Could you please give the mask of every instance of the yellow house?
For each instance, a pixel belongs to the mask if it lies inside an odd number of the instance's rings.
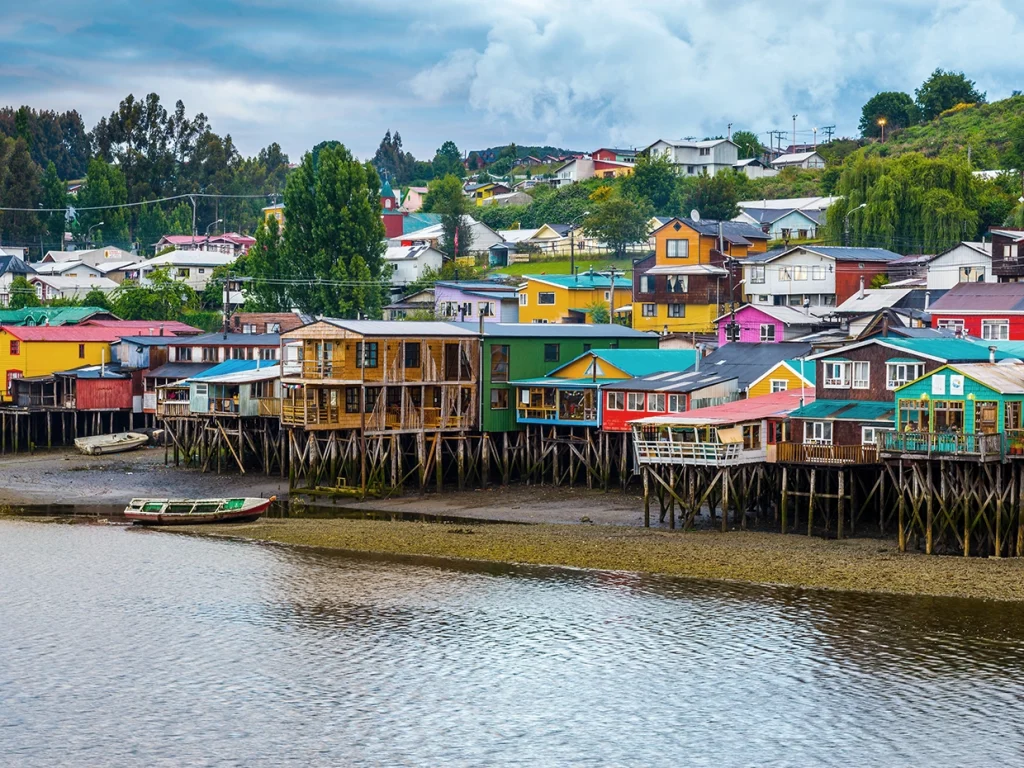
[[[0,401],[9,401],[11,397],[11,382],[16,378],[43,376],[87,365],[111,361],[111,342],[115,340],[124,332],[114,328],[90,326],[0,326]]]
[[[612,311],[612,278],[599,274],[583,273],[578,275],[523,275],[525,283],[517,289],[520,323],[590,323],[591,310],[598,305],[603,305],[608,311]],[[631,288],[626,278],[619,278],[614,286],[614,308],[629,306],[631,301]]]
[[[272,218],[276,219],[280,229],[284,224],[284,203],[276,203],[262,209],[266,221]]]
[[[498,183],[482,183],[484,184],[473,185],[466,191],[474,200],[478,206],[483,206],[483,201],[493,197],[497,194],[504,194],[511,191],[508,186]]]
[[[800,360],[786,360],[780,362],[757,379],[751,382],[747,390],[747,397],[751,398],[783,391],[797,390],[803,387],[813,396],[815,389],[815,366],[813,361],[802,365]],[[804,371],[801,376],[801,366]]]
[[[634,328],[644,331],[693,332],[713,332],[722,307],[729,303],[729,272],[726,267],[726,259],[741,259],[751,254],[766,252],[769,236],[755,226],[739,222],[698,221],[676,218],[657,218],[659,225],[650,236],[653,254],[635,264],[633,276],[632,311]],[[733,269],[733,290],[738,300],[741,293],[739,282],[740,269]]]

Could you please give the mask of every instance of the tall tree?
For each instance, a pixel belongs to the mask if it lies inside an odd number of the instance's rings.
[[[738,214],[739,186],[744,179],[739,178],[736,174],[718,173],[713,176],[704,173],[694,177],[680,178],[682,204],[681,209],[685,214],[694,209],[698,211],[702,219],[723,220],[730,220]]]
[[[55,163],[50,161],[43,174],[41,184],[41,200],[43,208],[52,211],[41,215],[41,234],[45,235],[47,247],[56,250],[62,250],[66,223],[67,189],[65,183],[59,178]]]
[[[589,235],[598,239],[614,250],[617,256],[622,257],[630,245],[646,241],[649,234],[649,222],[652,214],[649,204],[622,196],[610,187],[604,186],[594,191],[591,196],[593,212],[583,220],[583,229]]]
[[[679,200],[677,194],[677,175],[674,167],[668,159],[661,155],[645,155],[638,157],[632,174],[623,181],[623,192],[629,196],[646,200],[657,215],[674,215],[678,212]]]
[[[77,197],[77,219],[72,229],[78,242],[90,244],[112,244],[122,247],[129,246],[128,209],[114,207],[128,202],[127,186],[124,175],[119,167],[97,158],[90,162],[85,182]],[[89,229],[95,227],[90,236]]]
[[[38,232],[39,224],[37,215],[34,211],[38,206],[41,194],[40,183],[40,170],[31,157],[28,145],[24,138],[14,139],[0,139],[0,198],[4,207],[30,209],[26,211],[9,211],[0,213],[0,242],[27,244]]]
[[[909,127],[917,122],[918,116],[917,107],[909,95],[902,92],[879,92],[865,103],[863,107],[859,127],[862,137],[871,138],[879,137],[881,133],[880,119],[885,119],[887,130]]]
[[[430,182],[423,209],[441,214],[442,236],[439,247],[449,260],[469,254],[472,244],[471,221],[468,216],[469,204],[462,187],[461,181],[453,174]]]
[[[35,289],[24,276],[19,275],[12,280],[9,290],[10,297],[8,303],[8,308],[13,309],[19,309],[27,307],[37,307],[41,305],[41,301],[38,297]]]
[[[738,147],[738,155],[740,159],[753,158],[759,158],[763,153],[763,147],[757,135],[750,131],[741,130],[735,132],[732,136],[732,140]]]
[[[251,311],[271,312],[288,311],[291,307],[288,284],[276,281],[288,279],[294,273],[285,257],[283,245],[277,220],[271,216],[257,228],[255,236],[256,242],[245,255],[235,263],[235,271],[252,279],[245,285],[246,305]]]
[[[432,163],[434,178],[442,178],[447,175],[454,175],[460,179],[465,177],[465,170],[463,166],[461,153],[456,144],[450,140],[443,143],[436,153]]]
[[[961,103],[979,103],[985,101],[986,94],[977,90],[974,81],[968,79],[963,72],[945,71],[938,68],[915,90],[916,104],[922,120],[931,120],[942,112]]]

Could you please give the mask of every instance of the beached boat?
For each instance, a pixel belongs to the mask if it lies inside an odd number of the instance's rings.
[[[98,436],[77,438],[74,442],[77,449],[86,455],[97,455],[121,452],[133,450],[147,444],[149,439],[146,434],[131,432],[124,432]]]
[[[146,525],[187,525],[234,522],[251,522],[259,518],[276,498],[272,496],[268,498],[240,498],[185,500],[138,498],[131,501],[124,511],[125,518],[137,524]]]

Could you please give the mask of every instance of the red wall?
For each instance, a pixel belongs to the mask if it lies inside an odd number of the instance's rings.
[[[981,323],[983,319],[1007,319],[1009,323],[1009,339],[1015,341],[1024,341],[1024,316],[1001,313],[994,311],[990,314],[982,315],[967,315],[950,312],[937,313],[933,311],[931,315],[932,319],[932,327],[939,328],[939,320],[963,320],[965,333],[977,339],[981,339]]]
[[[860,278],[864,277],[864,289],[870,288],[871,281],[876,275],[887,274],[887,263],[836,261],[836,303],[840,304],[857,293],[860,288]],[[858,268],[858,263],[864,263],[863,269]]]
[[[669,411],[650,411],[646,409],[647,403],[646,395],[651,393],[645,392],[644,407],[643,411],[627,410],[608,410],[608,391],[602,391],[602,418],[601,429],[610,432],[628,432],[632,430],[628,422],[651,416],[660,416],[669,415]],[[628,392],[623,392],[624,405],[628,406]],[[689,408],[689,395],[685,393],[687,410]],[[668,405],[668,394],[665,394],[666,409]]]
[[[381,217],[384,225],[386,238],[397,238],[402,236],[404,232],[404,215],[400,213],[397,212],[393,213],[383,213]]]
[[[615,161],[616,157],[615,153],[606,150],[602,150],[592,154],[592,159],[596,160],[609,161]]]
[[[77,410],[126,409],[132,409],[132,379],[77,379],[76,385]]]

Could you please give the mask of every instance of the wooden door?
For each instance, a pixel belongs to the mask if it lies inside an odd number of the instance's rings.
[[[995,434],[998,430],[998,403],[990,401],[977,401],[975,407],[975,433],[986,434]]]

